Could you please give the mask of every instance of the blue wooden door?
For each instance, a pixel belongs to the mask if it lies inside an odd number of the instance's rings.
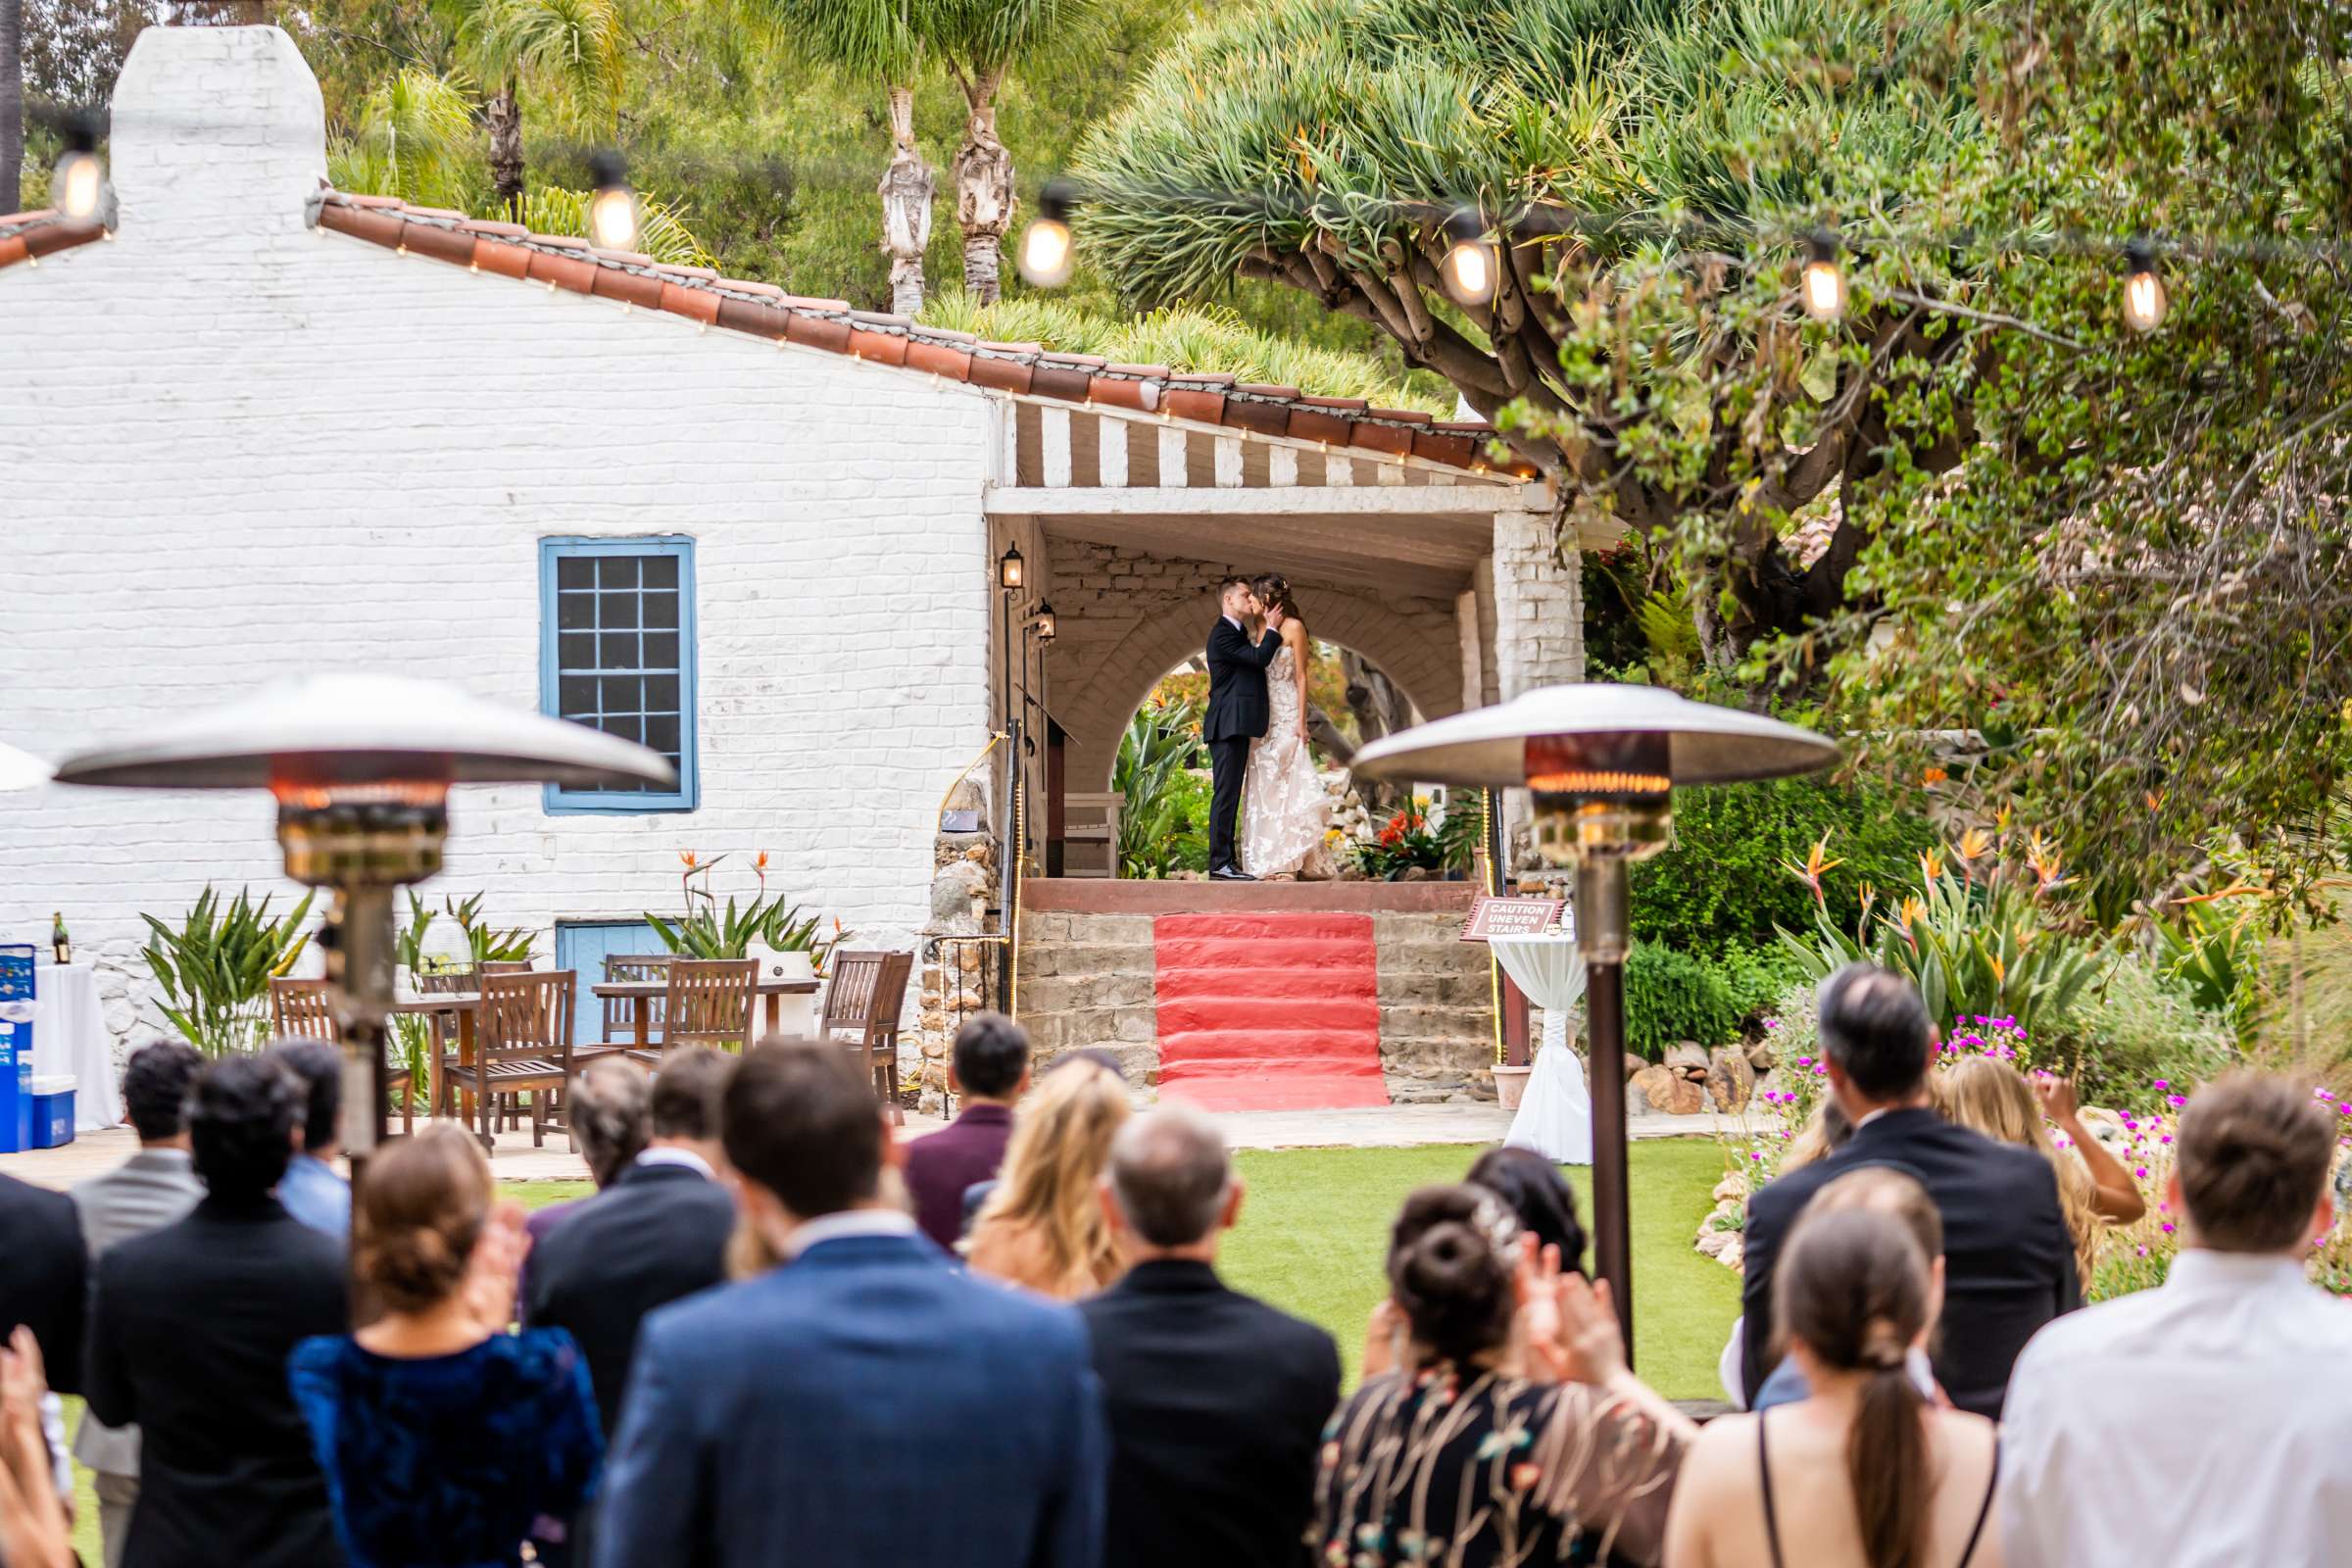
[[[651,926],[641,919],[616,921],[558,920],[556,927],[556,968],[577,971],[574,1044],[592,1043],[603,1038],[603,1005],[590,988],[604,979],[604,959],[611,956],[661,955],[668,951]]]

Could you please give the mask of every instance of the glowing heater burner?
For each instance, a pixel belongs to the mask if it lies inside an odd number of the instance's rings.
[[[1592,858],[1641,859],[1661,852],[1672,844],[1670,736],[1655,731],[1529,736],[1525,743],[1526,781],[1534,796],[1534,836],[1537,852],[1548,865],[1576,865]]]

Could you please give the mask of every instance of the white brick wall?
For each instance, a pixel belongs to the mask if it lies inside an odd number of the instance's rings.
[[[1581,558],[1572,550],[1563,562],[1557,543],[1557,524],[1543,513],[1499,513],[1495,516],[1493,594],[1495,621],[1494,649],[1499,700],[1507,701],[1533,688],[1583,680]]]
[[[461,789],[443,891],[484,890],[501,925],[674,907],[678,850],[772,854],[770,884],[807,899],[877,945],[907,947],[927,915],[935,807],[988,731],[989,557],[981,502],[993,428],[986,394],[811,350],[774,345],[307,229],[301,204],[324,170],[316,85],[283,33],[270,28],[147,30],[123,74],[113,137],[122,220],[117,238],[0,273],[0,737],[51,757],[307,666],[386,668],[448,681],[524,709],[537,702],[537,540],[545,534],[691,534],[699,578],[701,809],[687,815],[548,816],[534,788]],[[52,908],[110,975],[110,1021],[124,1030],[149,985],[136,959],[142,910],[176,919],[204,883],[280,887],[269,802],[248,796],[52,790],[0,798],[0,940],[45,940]]]

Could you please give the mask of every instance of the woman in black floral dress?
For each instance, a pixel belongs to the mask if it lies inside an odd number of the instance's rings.
[[[1403,1341],[1394,1371],[1369,1379],[1342,1407],[1325,1434],[1310,1548],[1326,1568],[1515,1568],[1526,1563],[1657,1563],[1677,1465],[1696,1427],[1631,1375],[1606,1293],[1539,1260],[1505,1207],[1482,1188],[1426,1188],[1410,1196],[1393,1231],[1388,1269]]]

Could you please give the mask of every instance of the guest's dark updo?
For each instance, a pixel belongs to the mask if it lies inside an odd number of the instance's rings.
[[[392,1311],[420,1312],[439,1304],[462,1285],[490,1211],[492,1192],[489,1166],[471,1133],[453,1125],[428,1128],[413,1137],[391,1140],[370,1162],[355,1196],[352,1244],[354,1274]]]
[[[1423,1188],[1408,1197],[1393,1230],[1387,1265],[1393,1299],[1405,1316],[1414,1339],[1442,1358],[1464,1364],[1503,1348],[1515,1311],[1513,1260],[1509,1249],[1518,1228],[1497,1199],[1483,1189],[1466,1185]]]
[[[1506,1147],[1487,1151],[1472,1166],[1465,1180],[1494,1193],[1509,1208],[1522,1228],[1534,1235],[1539,1243],[1559,1249],[1561,1270],[1584,1275],[1587,1236],[1579,1218],[1574,1193],[1557,1165],[1530,1149]]]

